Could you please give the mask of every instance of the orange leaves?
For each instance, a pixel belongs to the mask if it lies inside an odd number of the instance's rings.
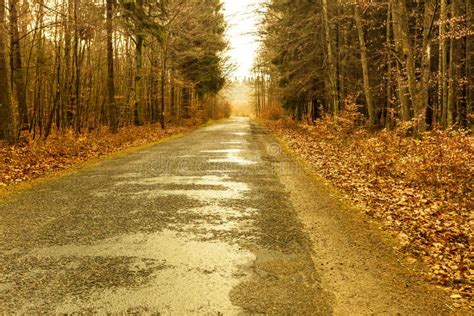
[[[391,230],[400,241],[401,250],[405,251],[407,255],[421,258],[430,268],[428,278],[437,283],[450,288],[457,302],[466,302],[472,299],[474,271],[473,255],[474,251],[472,225],[474,221],[473,210],[474,158],[474,138],[462,132],[453,131],[425,133],[420,140],[402,136],[396,131],[381,131],[375,134],[369,133],[351,124],[351,120],[337,122],[337,128],[332,119],[320,121],[313,126],[298,126],[283,124],[279,122],[266,122],[267,126],[286,141],[292,149],[309,162],[315,171],[330,181],[337,187],[350,195],[354,202],[366,208],[368,214],[383,221],[385,228]]]
[[[52,172],[62,170],[80,162],[93,158],[109,154],[126,148],[140,145],[156,141],[168,135],[181,132],[188,128],[169,128],[165,131],[156,125],[141,127],[124,127],[116,134],[109,133],[107,128],[85,135],[77,137],[71,131],[64,134],[52,136],[46,141],[40,140],[35,141],[31,140],[27,143],[23,143],[15,146],[8,146],[4,143],[0,143],[0,187],[14,184],[33,179]]]

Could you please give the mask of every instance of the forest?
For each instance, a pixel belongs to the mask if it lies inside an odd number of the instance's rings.
[[[420,258],[431,267],[426,278],[451,289],[453,298],[472,298],[472,227],[474,148],[472,133],[474,118],[474,6],[470,0],[378,1],[310,1],[271,0],[266,2],[259,34],[262,43],[254,67],[253,85],[255,111],[270,129],[288,143],[290,149],[304,159],[314,172],[322,176],[344,192],[370,216],[382,220],[384,227],[400,240],[404,253],[414,261]]]
[[[412,122],[419,132],[435,128],[470,127],[473,120],[474,88],[474,66],[473,33],[474,9],[469,0],[383,1],[295,1],[276,0],[268,2],[261,31],[262,45],[255,68],[256,112],[261,113],[271,111],[278,101],[298,120],[315,120],[327,112],[336,117],[344,110],[346,104],[357,104],[359,112],[363,113],[368,129],[392,128],[399,122]]]
[[[77,135],[86,134],[106,126],[114,134],[122,127],[159,123],[163,127],[184,120],[219,116],[229,112],[228,105],[216,95],[224,87],[227,68],[226,59],[222,54],[228,45],[224,37],[225,23],[220,0],[173,0],[156,2],[150,1],[110,0],[104,1],[90,0],[2,0],[0,6],[0,137],[13,144],[21,140],[41,138],[46,139],[53,133],[58,136],[72,131]]]
[[[469,0],[0,0],[0,261],[0,313],[86,314],[91,313],[241,315],[245,314],[296,315],[394,314],[399,315],[469,314],[474,308],[474,214],[474,3]]]

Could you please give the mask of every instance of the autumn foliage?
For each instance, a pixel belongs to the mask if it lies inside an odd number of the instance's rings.
[[[410,130],[409,124],[401,126],[395,130],[385,130],[373,133],[358,125],[359,113],[349,110],[335,121],[329,117],[310,125],[291,123],[287,120],[269,121],[265,123],[271,130],[286,141],[293,150],[309,162],[311,168],[349,196],[371,216],[381,220],[384,226],[400,239],[401,249],[406,255],[417,258],[429,266],[428,278],[436,283],[452,289],[451,297],[459,303],[472,300],[472,288],[474,273],[472,258],[474,251],[472,246],[473,234],[471,226],[472,222],[474,170],[474,138],[465,132],[456,130],[436,131],[423,134],[416,138],[405,136]]]
[[[159,125],[150,125],[141,127],[130,126],[121,128],[117,134],[111,134],[106,127],[88,134],[84,134],[78,137],[72,130],[66,133],[58,133],[45,140],[41,139],[35,140],[26,137],[19,145],[8,146],[4,143],[0,143],[0,186],[7,186],[33,179],[73,166],[81,162],[113,153],[128,148],[155,142],[166,137],[188,130],[192,127],[170,127],[164,131]]]

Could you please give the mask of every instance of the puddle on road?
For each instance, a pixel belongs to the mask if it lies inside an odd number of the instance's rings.
[[[232,155],[228,155],[228,156],[224,158],[210,159],[209,158],[208,162],[213,163],[232,164],[236,164],[245,166],[246,165],[252,165],[258,163],[255,161],[246,159],[236,156]]]
[[[191,176],[170,176],[162,177],[146,178],[139,180],[125,181],[117,182],[116,186],[127,185],[141,185],[148,186],[173,184],[182,185],[209,186],[214,186],[216,189],[187,189],[179,189],[169,190],[161,188],[144,190],[134,193],[135,196],[141,196],[145,195],[149,198],[153,198],[174,195],[180,195],[202,201],[229,199],[242,199],[245,192],[249,191],[248,184],[241,182],[229,181],[230,177],[226,175],[221,176],[211,175],[199,177]]]
[[[149,198],[154,198],[173,195],[177,195],[184,196],[204,202],[207,202],[213,200],[219,200],[240,199],[244,198],[243,191],[239,190],[162,190],[158,189],[156,190],[146,190],[136,193],[137,196],[145,195]]]
[[[226,153],[224,154],[238,153],[242,152],[242,149],[238,149],[232,148],[234,149],[230,149],[212,150],[208,150],[200,151],[203,153]]]
[[[232,135],[243,136],[249,135],[249,133],[245,132],[235,132],[233,133],[232,134]]]
[[[215,150],[203,151],[201,152],[212,153],[219,153],[226,154],[226,156],[219,158],[208,159],[207,161],[210,163],[232,164],[243,165],[252,165],[258,163],[255,161],[246,159],[237,155],[237,154],[242,152],[242,149],[224,149],[220,150]]]
[[[237,307],[232,305],[228,295],[234,286],[239,283],[239,279],[234,276],[243,274],[239,267],[247,265],[255,260],[255,256],[251,253],[236,246],[216,241],[203,242],[192,239],[193,234],[185,234],[167,230],[158,233],[126,235],[103,240],[91,245],[73,245],[46,247],[34,250],[30,255],[40,257],[99,257],[136,258],[133,269],[140,269],[140,265],[135,262],[142,260],[155,260],[163,264],[161,268],[154,271],[149,282],[141,286],[132,288],[122,287],[114,287],[102,289],[94,289],[87,298],[68,297],[61,306],[56,309],[56,313],[70,313],[83,311],[108,312],[114,313],[130,311],[157,311],[161,313],[179,314],[198,313],[237,313],[242,311]],[[102,267],[106,269],[111,267]]]
[[[230,145],[240,145],[244,143],[243,141],[227,141],[225,142],[221,142],[221,144]]]
[[[233,189],[247,190],[247,185],[243,183],[239,182],[229,181],[230,177],[227,175],[215,176],[217,175],[207,175],[205,176],[166,176],[147,178],[143,178],[138,180],[122,181],[117,182],[114,184],[118,186],[123,185],[151,185],[149,186],[158,185],[174,184],[181,185],[201,185],[223,187]]]

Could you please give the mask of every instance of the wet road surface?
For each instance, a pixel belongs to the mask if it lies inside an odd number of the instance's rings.
[[[0,312],[52,312],[56,313],[95,312],[148,312],[166,315],[199,314],[330,314],[332,296],[322,289],[311,256],[311,247],[279,176],[281,172],[290,172],[297,166],[278,159],[281,150],[260,127],[243,118],[234,118],[200,129],[185,136],[126,156],[103,161],[94,166],[23,192],[0,204],[1,244]]]

